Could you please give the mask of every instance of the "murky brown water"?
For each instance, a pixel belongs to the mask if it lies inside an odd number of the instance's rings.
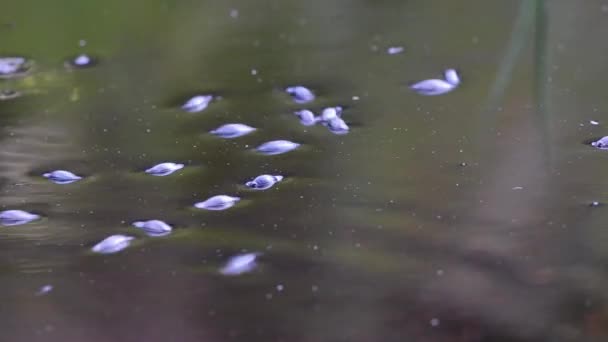
[[[0,228],[0,340],[19,341],[604,341],[608,335],[607,277],[606,206],[588,207],[591,201],[608,202],[604,177],[608,155],[581,142],[608,134],[604,33],[608,30],[608,5],[600,1],[428,1],[234,1],[227,2],[113,1],[90,3],[26,1],[3,4],[0,14],[0,55],[23,55],[36,61],[32,72],[24,77],[0,81],[0,90],[19,90],[24,96],[0,101],[0,207],[37,212],[45,217],[28,225]],[[324,126],[303,127],[291,112],[304,107],[317,111],[338,104],[346,107],[343,117],[352,129],[348,135],[333,135]],[[463,84],[450,94],[425,98],[407,89],[410,82],[439,76],[449,66],[461,71]],[[255,271],[230,278],[218,273],[229,257],[244,252],[262,252]],[[95,255],[89,251],[94,244],[114,233],[137,237],[129,248],[115,255]],[[196,210],[191,205],[219,193],[243,197],[236,207],[216,212]],[[130,225],[134,220],[161,219],[175,226],[171,235],[152,239]],[[279,138],[301,143],[302,147],[283,155],[265,156],[252,152],[255,146]],[[205,132],[235,121],[258,128],[254,133],[236,139],[222,140]],[[197,92],[221,96],[200,114],[183,113],[178,105]],[[294,83],[308,85],[319,95],[311,105],[296,105],[281,90]],[[287,178],[267,191],[249,191],[242,184],[262,173],[281,174]],[[74,184],[56,185],[39,176],[53,169],[67,169],[87,178]],[[145,169],[164,161],[184,163],[187,167],[166,178],[143,175]],[[64,60],[83,52],[100,59],[93,69],[67,70]],[[404,53],[388,55],[390,46],[405,46]],[[46,284],[54,287],[43,296],[36,293]]]

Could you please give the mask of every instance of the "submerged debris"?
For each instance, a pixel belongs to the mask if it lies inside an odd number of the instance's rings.
[[[246,182],[246,186],[252,189],[259,190],[265,190],[271,188],[275,184],[283,180],[284,177],[280,175],[272,175],[264,174],[257,177],[251,181]]]
[[[188,100],[185,104],[183,104],[181,108],[185,111],[192,113],[200,112],[206,109],[209,104],[213,99],[213,95],[197,95]]]
[[[47,178],[53,182],[57,184],[67,184],[75,182],[82,179],[82,177],[78,176],[75,174],[69,171],[63,170],[56,170],[49,173],[45,173],[44,172],[43,177]]]
[[[256,262],[257,257],[261,254],[257,253],[248,253],[246,254],[237,255],[229,259],[225,266],[220,269],[220,273],[224,275],[240,275],[240,274],[252,271],[257,265]]]
[[[205,201],[199,202],[194,205],[196,208],[208,210],[224,210],[230,208],[236,204],[241,198],[232,196],[224,195],[218,195],[209,198]]]
[[[289,86],[285,90],[292,98],[295,103],[302,104],[307,103],[313,101],[315,97],[314,93],[309,89],[303,86]]]
[[[431,96],[444,94],[453,90],[460,84],[460,79],[455,69],[447,69],[444,73],[445,80],[439,79],[432,79],[421,81],[410,86],[411,89],[422,95]]]
[[[301,144],[293,142],[286,140],[274,140],[276,141],[271,141],[264,143],[256,148],[258,152],[268,155],[275,155],[285,153],[293,150],[299,147]]]
[[[133,226],[141,229],[149,236],[155,237],[166,236],[172,232],[172,227],[168,224],[160,220],[150,220],[146,221],[137,221],[132,223]]]
[[[93,246],[91,250],[96,253],[105,254],[110,254],[118,252],[128,247],[134,238],[134,237],[122,235],[111,235],[100,242],[94,246]]]
[[[22,225],[36,220],[40,218],[40,216],[35,214],[20,210],[8,210],[0,212],[0,224],[5,226],[9,226]]]
[[[165,162],[156,165],[146,170],[145,169],[145,173],[155,176],[166,176],[171,174],[178,170],[182,169],[184,166],[184,164],[175,163],[171,162]]]
[[[226,124],[221,126],[209,132],[212,134],[227,139],[239,137],[246,135],[256,130],[256,129],[247,125],[238,123],[234,123],[230,124]]]

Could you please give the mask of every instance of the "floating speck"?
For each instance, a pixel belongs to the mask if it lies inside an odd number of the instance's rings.
[[[246,186],[253,189],[258,190],[265,190],[271,188],[275,184],[283,180],[283,176],[279,175],[272,175],[264,174],[257,177],[251,181],[246,182]]]
[[[194,205],[196,208],[208,210],[224,210],[233,207],[241,198],[232,196],[225,195],[218,195],[210,198],[204,201],[199,202]]]
[[[209,132],[212,134],[227,139],[239,137],[246,135],[256,130],[256,129],[247,125],[238,123],[234,123],[230,124],[226,124],[221,126]]]
[[[294,102],[301,104],[310,102],[314,100],[315,96],[313,92],[309,89],[303,86],[290,86],[292,87],[287,87],[285,90],[292,98]]]
[[[69,171],[63,170],[56,170],[49,173],[45,173],[44,172],[43,177],[47,178],[51,181],[57,184],[69,184],[77,181],[82,179],[83,178]]]
[[[608,136],[605,136],[600,139],[596,141],[591,143],[591,146],[596,147],[596,148],[605,150],[608,149]]]
[[[74,64],[80,66],[84,66],[89,64],[91,60],[91,58],[86,55],[80,55],[76,57],[73,62]]]
[[[440,325],[440,320],[437,318],[433,318],[430,320],[430,324],[432,327],[436,327]]]
[[[447,82],[451,84],[455,87],[459,85],[460,83],[460,77],[455,69],[446,69],[444,73],[444,77]]]
[[[404,50],[404,48],[400,46],[393,46],[395,47],[390,47],[387,49],[387,53],[391,55],[398,54],[402,53]]]
[[[97,63],[97,59],[90,56],[86,54],[81,54],[76,56],[69,59],[66,63],[66,67],[78,69],[81,68],[87,68],[95,66]]]
[[[439,79],[431,79],[418,82],[410,86],[410,88],[420,94],[429,96],[438,95],[444,94],[453,90],[460,84],[460,79],[455,69],[447,69],[444,74],[445,80]]]
[[[275,155],[285,153],[293,150],[299,147],[301,144],[293,142],[286,140],[276,140],[274,141],[270,141],[262,144],[256,148],[258,152],[268,155]]]
[[[30,67],[28,62],[26,58],[22,57],[0,57],[0,78],[9,78],[18,76],[22,75],[28,71]]]
[[[89,66],[92,62],[93,61],[92,58],[87,55],[83,54],[82,54],[73,59],[73,64],[80,67]]]
[[[134,238],[130,236],[120,235],[111,235],[92,247],[92,251],[96,253],[105,254],[110,254],[118,252],[128,247]]]
[[[248,272],[252,271],[256,266],[256,260],[260,253],[246,253],[248,254],[243,254],[232,257],[220,271],[221,274],[226,275],[237,275]]]
[[[305,126],[311,126],[316,124],[319,119],[319,118],[315,117],[314,113],[311,111],[306,109],[305,109],[294,112],[294,113],[300,120],[301,124]]]
[[[343,135],[348,133],[349,132],[349,128],[345,121],[341,118],[339,117],[335,117],[327,122],[327,126],[330,131],[331,132],[338,135]]]
[[[338,106],[334,106],[336,107],[328,107],[324,109],[323,110],[321,114],[320,119],[322,122],[326,123],[335,118],[340,118],[343,110],[342,107]]]
[[[209,104],[213,99],[213,95],[197,95],[188,100],[185,104],[181,107],[184,111],[192,113],[200,112],[207,108]]]
[[[184,166],[184,164],[175,163],[171,162],[165,162],[156,165],[146,170],[145,169],[145,173],[155,176],[166,176],[171,174],[178,170],[182,169]]]
[[[41,296],[46,294],[52,291],[53,290],[53,286],[51,285],[45,285],[41,287],[36,293],[37,296]]]
[[[154,237],[166,236],[172,232],[172,227],[168,224],[160,220],[150,220],[146,221],[137,221],[132,223],[133,226],[141,229],[148,235]]]
[[[22,210],[8,210],[0,212],[0,224],[5,226],[9,226],[22,225],[36,220],[40,218],[40,216],[35,214],[30,213]]]

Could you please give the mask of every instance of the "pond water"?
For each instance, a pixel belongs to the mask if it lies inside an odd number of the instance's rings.
[[[29,0],[3,4],[0,14],[0,57],[23,56],[33,61],[29,73],[0,81],[0,208],[30,211],[43,217],[25,225],[0,227],[0,330],[5,341],[603,341],[608,337],[607,273],[608,245],[605,173],[608,153],[584,143],[608,134],[604,32],[608,31],[608,5],[602,1],[461,1],[279,0],[50,2]],[[304,126],[292,112],[306,108],[318,113],[327,106],[341,106],[349,134],[334,134],[321,124]],[[422,96],[409,89],[411,82],[440,77],[446,68],[457,68],[463,81],[455,90],[439,96]],[[127,248],[117,253],[100,255],[90,251],[95,244],[114,233],[135,237]],[[254,147],[271,140],[287,140],[302,144],[292,151],[276,155],[257,154]],[[193,204],[223,194],[241,198],[232,208],[213,211],[196,209]],[[150,238],[132,222],[161,219],[174,227],[170,234]],[[242,123],[256,129],[238,138],[223,139],[208,132],[228,123]],[[213,94],[214,99],[204,111],[190,114],[179,107],[193,95]],[[314,102],[295,104],[283,89],[298,84],[315,91]],[[267,190],[247,189],[245,183],[264,173],[285,177]],[[55,184],[41,175],[54,170],[68,170],[85,178],[69,184]],[[256,255],[256,265],[243,274],[225,265],[232,256]],[[164,161],[185,165],[166,177],[149,176],[144,171]],[[65,61],[85,53],[94,59],[90,68],[66,67]]]

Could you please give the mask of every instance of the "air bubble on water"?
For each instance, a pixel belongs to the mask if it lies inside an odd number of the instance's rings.
[[[599,122],[592,120],[588,122],[592,125],[599,125]]]
[[[437,276],[442,276],[444,273],[445,272],[441,269],[440,269],[436,271]]]
[[[251,75],[257,75],[258,71],[255,69],[251,69]]]
[[[231,9],[229,14],[231,18],[235,19],[238,18],[239,14],[239,11],[236,9]]]
[[[280,284],[276,286],[276,289],[279,293],[280,292],[284,290],[284,285]]]

